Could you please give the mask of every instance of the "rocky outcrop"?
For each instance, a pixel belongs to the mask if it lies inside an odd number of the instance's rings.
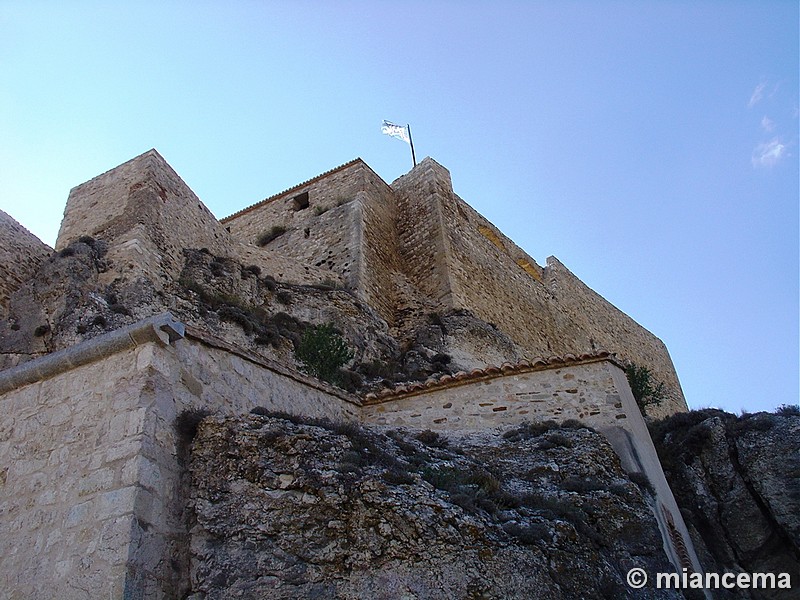
[[[431,432],[362,429],[352,425],[301,422],[259,414],[238,418],[206,418],[200,425],[190,456],[192,524],[191,532],[193,600],[236,597],[247,598],[502,599],[623,598],[629,595],[624,576],[635,565],[651,572],[670,570],[646,492],[629,480],[606,439],[587,428],[551,424],[520,427],[503,435],[487,433],[445,438]],[[636,598],[678,598],[676,591],[646,589]]]
[[[795,586],[793,592],[761,590],[718,591],[719,598],[800,598],[800,503],[800,414],[788,407],[776,414],[746,414],[739,417],[717,410],[703,410],[677,415],[653,425],[652,434],[668,480],[681,508],[706,572],[790,573]]]
[[[26,281],[10,295],[7,318],[0,317],[0,370],[166,311],[194,326],[251,351],[297,369],[294,352],[305,326],[331,323],[343,336],[354,355],[340,383],[350,391],[375,391],[399,382],[422,381],[434,375],[467,370],[490,363],[515,362],[523,355],[504,334],[463,310],[444,315],[432,314],[425,323],[402,335],[389,327],[376,311],[353,293],[333,281],[320,284],[297,284],[278,280],[271,271],[227,257],[217,256],[207,249],[183,249],[183,266],[178,280],[156,283],[143,274],[120,276],[121,266],[108,254],[109,242],[84,236],[39,263]]]

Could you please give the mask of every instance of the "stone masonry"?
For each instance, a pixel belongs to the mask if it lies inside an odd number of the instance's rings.
[[[515,365],[488,366],[359,397],[303,375],[289,364],[273,360],[200,328],[181,324],[170,314],[159,314],[0,371],[0,408],[6,416],[0,427],[0,582],[7,598],[181,598],[189,589],[184,434],[177,425],[181,414],[237,414],[258,408],[338,421],[360,421],[373,425],[448,430],[491,429],[531,419],[578,419],[607,435],[627,471],[645,473],[655,491],[654,516],[662,530],[665,550],[675,566],[698,567],[685,527],[624,374],[624,360],[648,366],[667,387],[671,398],[661,409],[665,415],[687,408],[666,347],[654,336],[590,290],[553,257],[542,267],[453,193],[448,171],[429,158],[389,186],[359,158],[218,222],[154,149],[70,191],[56,250],[86,235],[108,244],[107,269],[98,274],[106,282],[145,282],[166,297],[182,273],[185,249],[198,249],[269,269],[280,281],[340,287],[378,314],[400,342],[432,314],[470,314],[514,341],[526,356]],[[27,256],[33,264],[49,253],[3,213],[0,256]],[[18,283],[0,287],[0,308],[6,306]]]
[[[8,308],[8,301],[12,293],[18,289],[22,283],[32,276],[36,269],[51,253],[52,249],[41,241],[6,213],[0,210],[0,319]]]
[[[559,260],[550,256],[544,268],[453,192],[449,171],[428,157],[407,174],[388,186],[359,159],[222,219],[232,236],[247,244],[277,224],[287,231],[266,246],[318,268],[329,269],[331,279],[339,277],[401,332],[429,313],[465,310],[500,329],[527,351],[528,358],[573,353],[578,354],[603,349],[615,352],[621,359],[648,367],[665,386],[669,400],[651,412],[658,418],[687,408],[670,356],[663,342],[579,281]]]

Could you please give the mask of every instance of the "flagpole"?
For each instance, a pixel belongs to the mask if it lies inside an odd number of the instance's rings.
[[[411,136],[410,124],[407,124],[407,129],[409,137],[409,141],[411,149],[413,165],[414,167],[417,165],[415,156],[415,152],[413,142],[413,140]]]

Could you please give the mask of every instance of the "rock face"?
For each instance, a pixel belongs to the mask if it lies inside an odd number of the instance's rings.
[[[719,598],[800,598],[800,482],[800,415],[788,409],[782,414],[761,413],[739,417],[716,410],[702,410],[675,416],[655,424],[652,433],[667,478],[679,504],[706,572],[790,573],[795,589],[791,591],[743,590],[732,592],[719,591]]]
[[[516,362],[523,354],[506,335],[465,311],[433,316],[400,339],[375,310],[350,291],[333,284],[300,284],[277,281],[271,270],[213,254],[207,249],[182,251],[183,266],[177,281],[163,282],[161,291],[147,277],[114,277],[109,284],[102,281],[118,267],[108,255],[109,242],[85,236],[41,261],[31,277],[9,295],[6,319],[0,313],[0,369],[11,367],[168,310],[186,323],[210,332],[249,350],[295,368],[294,349],[304,329],[311,324],[332,323],[355,353],[344,380],[349,391],[367,391],[402,381],[420,381],[433,375],[472,369],[489,363]]]
[[[299,598],[451,599],[628,598],[624,574],[635,565],[651,572],[670,570],[645,490],[630,481],[605,438],[589,429],[551,424],[521,427],[504,433],[480,433],[446,439],[432,432],[378,431],[349,426],[294,421],[259,414],[238,418],[205,418],[193,442],[190,462],[193,523],[191,530],[192,596],[194,600],[235,597],[280,599]],[[646,589],[636,598],[680,598],[676,591]]]

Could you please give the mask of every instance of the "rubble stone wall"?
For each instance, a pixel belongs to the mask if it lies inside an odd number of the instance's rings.
[[[562,309],[580,329],[593,345],[616,353],[620,359],[648,367],[657,381],[664,383],[667,398],[658,406],[648,407],[648,415],[657,419],[688,409],[679,380],[667,348],[661,340],[588,287],[554,257],[549,257],[544,271],[544,282]]]
[[[57,244],[58,249],[79,235],[95,235],[112,241],[108,256],[114,266],[109,277],[144,275],[158,286],[176,278],[183,264],[182,248],[207,248],[216,255],[236,256],[287,282],[340,285],[354,291],[389,323],[402,329],[412,312],[418,321],[426,313],[463,309],[496,326],[527,351],[529,357],[586,353],[602,348],[615,352],[619,357],[650,368],[667,389],[668,401],[650,412],[657,417],[687,408],[669,353],[661,341],[587,287],[552,256],[544,268],[453,192],[449,171],[428,157],[389,187],[360,158],[245,209],[218,222],[154,149],[72,190]],[[266,243],[260,238],[276,227],[282,228]]]
[[[221,221],[235,239],[246,245],[259,246],[276,254],[288,257],[326,273],[329,282],[353,288],[357,286],[359,251],[357,240],[361,224],[360,208],[355,200],[362,186],[362,171],[367,168],[361,160],[355,160],[305,183],[249,207]],[[263,236],[271,234],[273,238],[267,242]]]
[[[396,287],[395,278],[402,276],[403,268],[400,258],[398,229],[397,225],[398,211],[396,199],[390,187],[370,170],[366,169],[363,173],[363,189],[356,198],[361,208],[360,269],[358,280],[358,292],[390,325],[396,321],[396,311],[400,295]]]
[[[484,321],[494,324],[527,350],[529,357],[586,353],[602,348],[615,353],[623,360],[650,368],[656,379],[665,384],[668,397],[661,406],[652,408],[650,412],[655,418],[686,409],[686,404],[674,366],[663,342],[585,285],[552,256],[544,268],[454,193],[447,170],[428,158],[416,169],[394,184],[400,198],[401,218],[409,220],[401,228],[404,252],[412,281],[425,293],[437,298],[441,309],[466,309]]]
[[[365,406],[362,410],[362,419],[365,423],[394,428],[401,427],[439,431],[475,431],[505,428],[527,422],[551,420],[559,423],[569,419],[575,419],[605,434],[617,453],[626,471],[644,473],[654,489],[658,508],[653,511],[661,529],[666,551],[675,564],[700,571],[700,564],[692,548],[688,531],[680,516],[680,512],[666,479],[645,422],[632,395],[623,370],[611,360],[597,360],[577,364],[485,379],[423,392]],[[684,544],[689,547],[690,564],[683,564],[679,547],[671,542],[667,513],[679,531]]]
[[[204,411],[208,413],[241,414],[257,406],[287,413],[344,421],[354,419],[358,406],[339,392],[246,355],[215,347],[197,339],[184,338],[169,346],[151,342],[112,353],[98,360],[12,390],[0,396],[0,409],[6,416],[0,424],[0,513],[4,529],[0,541],[0,584],[10,598],[181,598],[188,588],[188,547],[183,490],[182,437],[175,420],[184,411]],[[102,344],[102,337],[85,342],[78,355],[88,352],[88,346]],[[31,369],[36,360],[19,368]]]
[[[433,306],[446,310],[454,308],[453,293],[448,266],[449,252],[448,241],[444,233],[441,210],[442,196],[452,189],[449,173],[434,161],[428,157],[410,172],[392,183],[398,208],[397,227],[400,245],[400,256],[406,275],[422,296],[430,300]]]
[[[151,150],[75,188],[70,192],[55,249],[61,249],[85,234],[110,242],[108,257],[114,267],[113,276],[134,279],[142,274],[159,286],[178,278],[184,263],[183,250],[187,248],[205,248],[219,256],[235,256],[234,246],[228,233],[185,183],[155,150]]]
[[[14,219],[0,209],[0,319],[6,315],[11,294],[32,276],[40,264],[49,257],[52,252],[52,248],[42,242]]]

